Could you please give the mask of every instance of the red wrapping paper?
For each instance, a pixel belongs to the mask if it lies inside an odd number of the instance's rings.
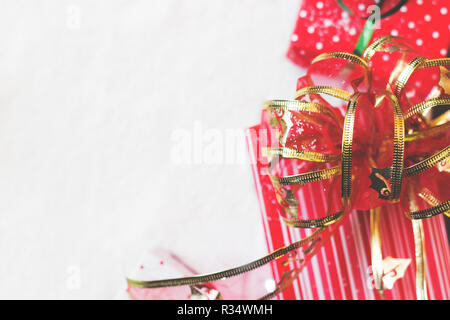
[[[343,3],[355,14],[351,15],[340,7],[337,0],[303,0],[298,14],[298,18],[292,35],[287,57],[300,67],[307,67],[317,55],[324,52],[341,51],[352,52],[354,49],[366,21],[360,17],[372,15],[367,11],[369,7],[380,2],[373,0],[344,0]],[[433,57],[442,57],[447,55],[450,42],[450,11],[450,2],[446,0],[411,0],[392,15],[380,20],[379,29],[374,30],[372,39],[389,34],[396,36],[400,35],[404,37],[418,50],[426,56]],[[381,14],[394,7],[400,1],[396,0],[386,0],[381,10]]]

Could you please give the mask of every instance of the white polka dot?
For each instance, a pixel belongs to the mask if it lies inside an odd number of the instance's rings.
[[[320,2],[317,2],[316,6],[318,9],[322,9],[323,7],[323,3],[319,1]]]
[[[301,18],[305,18],[307,15],[307,11],[303,10],[301,10],[299,14],[299,15]]]
[[[407,12],[407,7],[406,6],[402,6],[400,10],[402,12]]]
[[[423,3],[423,0],[417,0],[417,4],[420,5],[424,4]]]
[[[447,52],[448,51],[444,48],[443,47],[440,51],[440,54],[444,56],[446,56]]]
[[[298,35],[297,34],[293,34],[291,38],[292,41],[294,42],[298,40]]]
[[[300,54],[303,55],[305,55],[305,50],[300,50]]]
[[[361,11],[363,11],[365,9],[365,5],[361,3],[358,5],[358,9]]]
[[[307,32],[311,34],[314,33],[315,29],[313,26],[309,26],[307,29]]]
[[[351,28],[349,31],[350,36],[351,35],[355,35],[356,33],[356,29],[355,28]]]
[[[411,21],[408,23],[408,27],[411,29],[413,29],[415,27],[415,23]]]
[[[391,35],[396,36],[398,36],[398,31],[394,29],[391,31]]]
[[[442,7],[440,10],[440,12],[442,15],[446,15],[448,12],[448,11],[446,7]]]
[[[340,39],[339,38],[337,35],[334,35],[332,39],[333,42],[339,42]]]
[[[345,11],[344,10],[341,14],[342,18],[347,19],[349,18],[349,14]]]
[[[388,61],[389,60],[389,56],[386,54],[382,56],[382,60],[384,61]]]
[[[427,13],[424,17],[425,21],[429,22],[430,20],[431,22],[431,16],[428,14]]]
[[[417,81],[416,84],[417,87],[421,87],[421,82],[419,81]]]
[[[432,37],[436,39],[439,38],[439,32],[435,31],[432,33]]]
[[[324,22],[324,26],[327,27],[331,26],[332,25],[332,21],[328,19],[325,19]]]
[[[423,40],[421,39],[417,39],[416,42],[417,45],[420,46],[423,44]]]
[[[316,43],[316,48],[317,50],[321,50],[323,48],[323,44],[321,42],[317,42],[319,43]]]

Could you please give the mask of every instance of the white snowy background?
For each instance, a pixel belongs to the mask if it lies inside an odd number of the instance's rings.
[[[300,0],[36,0],[2,0],[0,14],[0,298],[70,298],[105,299],[122,297],[126,275],[132,271],[144,251],[157,247],[170,249],[199,271],[208,272],[245,263],[266,253],[264,235],[250,165],[241,161],[222,161],[202,156],[230,132],[237,132],[258,122],[263,99],[272,98],[293,98],[296,80],[303,72],[284,57],[300,6]],[[197,148],[190,160],[181,165],[174,156],[180,146],[174,138],[183,132]],[[246,147],[242,136],[234,148],[224,147],[225,152],[236,152],[236,158],[246,157]]]

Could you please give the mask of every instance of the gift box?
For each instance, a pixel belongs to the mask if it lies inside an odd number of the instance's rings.
[[[299,66],[307,67],[319,53],[337,51],[354,52],[362,35],[359,52],[355,52],[359,55],[366,46],[362,42],[368,43],[370,39],[375,39],[385,35],[402,36],[407,39],[409,43],[426,56],[435,57],[446,56],[450,45],[449,28],[450,3],[444,0],[418,0],[408,1],[388,0],[384,1],[366,0],[302,0],[297,21],[292,35],[287,57]]]
[[[318,252],[302,270],[294,283],[277,296],[278,299],[333,299],[366,300],[381,299],[375,287],[371,265],[370,238],[370,220],[369,211],[353,210],[349,215],[332,233],[327,242],[323,241],[316,244]],[[415,284],[414,241],[411,223],[397,207],[385,207],[381,213],[381,236],[384,240],[382,248],[386,265],[384,282],[390,289],[385,290],[387,299],[416,299]],[[261,147],[266,144],[267,131],[259,125],[247,129],[247,139],[254,177],[255,187],[257,192],[261,210],[261,215],[266,235],[268,251],[272,251],[311,234],[312,230],[288,227],[282,220],[279,206],[272,183],[267,173],[268,164],[261,152]],[[426,244],[426,274],[429,298],[446,300],[450,298],[450,254],[445,226],[442,215],[424,221]],[[301,205],[309,212],[314,212],[316,208],[325,206],[325,194],[310,193],[312,190],[304,189]],[[286,271],[281,262],[274,266],[275,280],[280,281]]]
[[[305,76],[298,78],[296,100],[271,100],[264,103],[261,125],[248,129],[249,149],[253,164],[256,189],[259,195],[269,251],[309,235],[317,228],[332,228],[329,240],[316,242],[316,252],[292,286],[280,294],[281,299],[448,299],[450,286],[450,255],[444,221],[440,214],[449,212],[448,168],[450,132],[448,128],[449,111],[437,119],[431,118],[431,108],[449,106],[448,73],[449,59],[428,59],[419,54],[404,38],[386,36],[375,40],[360,56],[344,52],[323,53],[314,59]],[[285,272],[280,264],[275,271],[281,280]]]

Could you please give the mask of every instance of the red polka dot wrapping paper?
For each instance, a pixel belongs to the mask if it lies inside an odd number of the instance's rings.
[[[326,242],[322,243],[319,251],[314,255],[293,284],[276,297],[280,299],[294,299],[359,300],[369,300],[380,299],[374,287],[371,269],[370,234],[370,211],[353,210]],[[260,205],[262,221],[265,231],[267,244],[269,252],[312,234],[310,229],[293,228],[287,227],[280,217],[280,210],[272,184],[267,172],[267,163],[263,163],[260,150],[260,125],[248,129],[247,138],[254,177],[255,186]],[[392,289],[385,290],[386,300],[407,300],[416,299],[415,282],[415,262],[414,240],[411,222],[398,207],[384,206],[380,215],[383,258],[410,262],[406,268],[404,275],[394,283]],[[428,298],[434,300],[450,300],[450,253],[443,215],[423,220],[426,246],[426,271]],[[302,207],[312,212],[318,208],[326,206],[325,194],[313,193],[306,187],[302,197]],[[279,281],[283,274],[283,266],[280,261],[273,269],[275,280]]]
[[[376,5],[380,1],[370,0],[344,0],[343,2],[348,9],[354,13],[353,15],[349,13],[340,6],[337,0],[302,0],[294,31],[291,36],[287,57],[300,67],[307,67],[316,56],[324,52],[340,51],[353,52],[366,21],[362,17],[370,16],[374,11],[367,9],[371,6]],[[379,29],[375,29],[372,36],[372,40],[385,35],[391,35],[405,37],[423,56],[436,58],[447,56],[450,42],[450,0],[409,0],[402,7],[393,14],[380,20]],[[380,12],[381,15],[395,6],[400,0],[385,0]]]

